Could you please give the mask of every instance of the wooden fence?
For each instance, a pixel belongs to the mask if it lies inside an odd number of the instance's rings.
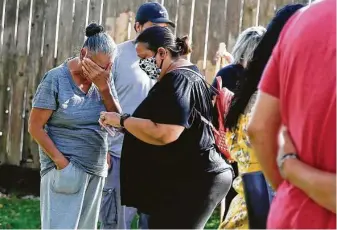
[[[85,27],[89,22],[94,21],[103,24],[110,35],[119,43],[135,37],[133,26],[136,9],[147,0],[0,0],[0,164],[20,165],[24,167],[39,168],[39,162],[37,145],[31,138],[27,131],[27,123],[33,95],[44,73],[62,62],[68,57],[76,54],[85,39],[84,32]],[[266,25],[274,15],[275,10],[288,3],[307,3],[307,0],[159,0],[167,9],[171,19],[176,23],[175,34],[180,35],[188,34],[192,42],[193,52],[189,58],[203,70],[209,81],[214,77],[216,51],[221,43],[226,43],[230,52],[239,33],[246,28],[255,25]]]

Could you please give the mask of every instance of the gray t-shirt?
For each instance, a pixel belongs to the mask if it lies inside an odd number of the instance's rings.
[[[140,104],[147,96],[149,91],[155,83],[155,81],[149,78],[147,74],[139,68],[139,58],[137,55],[134,42],[132,41],[128,41],[118,45],[115,51],[115,57],[112,72],[113,79],[119,102],[124,113],[132,114],[135,110]],[[109,152],[115,156],[120,157],[123,141],[124,136],[122,133],[118,133],[113,137],[109,136]]]
[[[107,154],[108,150],[107,133],[101,129],[98,120],[101,112],[106,110],[98,90],[93,84],[86,95],[74,82],[66,62],[61,65],[47,72],[39,85],[33,101],[33,108],[49,109],[54,111],[50,118],[45,126],[45,130],[60,152],[64,154],[73,164],[81,168],[87,173],[105,177],[107,176]],[[49,156],[39,147],[41,171],[42,176],[55,166]]]

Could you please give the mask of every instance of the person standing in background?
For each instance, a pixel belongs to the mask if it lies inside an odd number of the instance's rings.
[[[291,18],[284,28],[267,66],[260,84],[257,102],[248,129],[250,140],[266,177],[277,191],[270,210],[267,227],[274,229],[301,229],[305,228],[324,229],[336,229],[336,0],[331,0],[314,1],[314,3],[300,10]],[[285,148],[278,158],[278,135],[282,125],[287,128],[285,142],[294,142],[294,148]]]
[[[233,56],[228,53],[224,52],[227,56],[226,60],[230,61],[228,65],[219,70],[214,79],[212,85],[216,90],[217,86],[217,77],[220,76],[222,81],[222,88],[225,87],[234,93],[239,81],[242,77],[244,71],[247,66],[247,64],[251,61],[255,47],[257,46],[258,42],[261,38],[265,30],[263,27],[252,27],[247,29],[241,33],[233,48]],[[225,200],[221,202],[221,223],[225,218],[229,210],[228,208],[231,202],[237,194],[237,193],[232,186],[227,195]],[[214,116],[213,123],[215,127],[218,127],[218,115],[216,106],[214,106],[213,111]],[[237,162],[231,162],[235,175],[234,179],[238,176],[239,172]],[[215,97],[215,92],[213,89],[212,93]],[[261,36],[257,36],[260,34]]]
[[[132,114],[134,111],[145,98],[152,87],[157,82],[149,77],[139,66],[139,57],[137,56],[134,39],[118,45],[115,53],[115,57],[112,72],[112,76],[119,101],[124,113]],[[132,221],[137,213],[137,209],[121,205],[120,182],[120,160],[124,134],[117,132],[115,137],[109,137],[109,148],[111,156],[111,168],[104,188],[100,219],[102,229],[130,229]],[[141,5],[136,14],[134,29],[138,34],[147,28],[155,25],[165,27],[170,26],[175,27],[174,23],[170,21],[167,11],[161,4],[154,2],[151,2]],[[140,213],[139,228],[147,229],[147,216]]]
[[[277,42],[282,29],[285,25],[291,16],[295,14],[304,5],[298,4],[288,5],[280,9],[268,25],[265,33],[254,51],[253,56],[249,59],[249,63],[238,82],[238,88],[236,89],[234,97],[232,101],[230,110],[226,117],[226,127],[231,129],[234,134],[230,135],[236,139],[230,141],[232,150],[231,152],[237,160],[240,169],[240,173],[246,172],[259,171],[260,167],[257,162],[254,151],[250,145],[247,130],[248,123],[251,113],[251,109],[254,104],[256,97],[258,85],[268,61]],[[247,203],[244,199],[241,180],[239,178],[232,184],[240,193],[231,205],[231,209],[227,219],[220,227],[221,229],[234,228],[240,226],[244,228],[248,228],[249,212],[245,206],[253,204]],[[269,184],[267,187],[269,191],[269,200],[272,200],[273,192]],[[234,215],[233,211],[236,211],[237,215]],[[233,204],[237,202],[237,206]],[[241,207],[238,203],[242,203]],[[241,201],[239,201],[241,196]]]
[[[239,169],[238,172],[238,176],[233,182],[233,187],[237,194],[230,204],[225,220],[220,226],[221,229],[246,228],[248,227],[248,217],[246,212],[241,177],[242,173],[258,170],[258,167],[250,167],[254,162],[254,157],[250,152],[247,143],[246,135],[244,131],[245,125],[246,115],[251,111],[247,107],[246,113],[240,114],[240,122],[236,122],[229,124],[227,117],[225,125],[229,130],[226,135],[226,142],[231,156],[237,163]],[[251,77],[249,76],[244,76],[243,72],[251,62],[253,58],[254,51],[263,37],[266,30],[264,27],[251,27],[241,33],[235,46],[234,53],[235,63],[241,66],[242,69],[240,75],[230,75],[225,77],[234,78],[236,82],[244,82],[244,77]],[[233,103],[237,97],[238,92],[235,92],[232,101],[230,109],[228,112],[227,116],[233,113]],[[226,85],[226,82],[222,83]],[[226,87],[223,84],[222,87]],[[247,104],[245,106],[249,107]]]

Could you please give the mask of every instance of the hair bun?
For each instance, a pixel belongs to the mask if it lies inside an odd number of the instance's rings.
[[[178,36],[176,39],[176,44],[178,52],[179,50],[180,55],[186,55],[192,52],[192,50],[189,44],[188,36],[187,35],[180,38]]]
[[[104,27],[100,25],[99,25],[96,23],[91,23],[86,27],[85,34],[88,37],[90,37],[103,32],[104,31]]]

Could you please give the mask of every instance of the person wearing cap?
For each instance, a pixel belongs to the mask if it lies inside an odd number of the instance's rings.
[[[145,98],[152,87],[156,82],[149,78],[147,74],[139,67],[139,59],[137,55],[134,41],[130,40],[120,44],[116,47],[114,62],[112,72],[112,76],[115,86],[119,102],[124,113],[132,114],[137,107]],[[121,205],[120,186],[120,159],[124,135],[121,133],[117,133],[114,137],[109,137],[109,152],[111,156],[111,166],[107,180],[104,188],[100,214],[101,229],[130,229],[132,221],[138,211],[134,208]],[[170,21],[166,8],[160,4],[155,2],[149,2],[140,6],[136,14],[134,29],[138,34],[147,28],[156,25],[166,27],[168,26],[175,27],[174,23]],[[147,228],[147,215],[140,214],[139,228]]]

